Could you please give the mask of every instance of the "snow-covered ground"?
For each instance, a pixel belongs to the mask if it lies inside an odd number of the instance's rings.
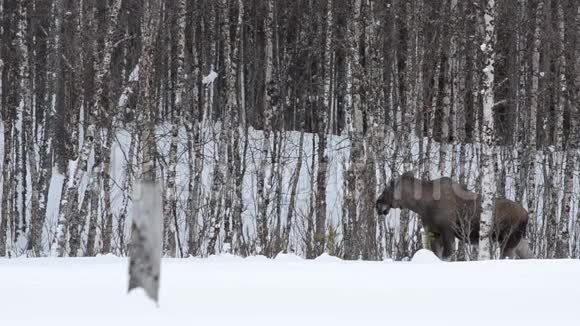
[[[270,260],[262,257],[241,258],[229,256],[163,260],[159,307],[150,301],[140,289],[127,294],[127,259],[110,256],[91,258],[32,258],[0,259],[0,325],[84,325],[112,326],[117,325],[237,325],[299,326],[312,325],[439,325],[486,326],[515,325],[580,325],[580,260],[489,261],[485,262],[446,263],[436,260],[429,251],[421,250],[408,262],[349,262],[325,255],[310,261],[286,254]]]

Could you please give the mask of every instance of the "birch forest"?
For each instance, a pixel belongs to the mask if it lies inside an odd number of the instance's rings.
[[[325,254],[352,260],[405,260],[423,246],[420,220],[414,212],[394,209],[386,218],[376,214],[375,201],[393,175],[410,171],[423,180],[446,176],[483,195],[484,216],[491,214],[492,196],[508,198],[521,204],[530,213],[526,237],[536,258],[580,258],[580,156],[578,123],[580,118],[580,2],[576,0],[239,0],[0,0],[0,256],[15,257],[127,255],[131,242],[132,199],[134,185],[139,179],[157,180],[163,192],[163,257],[187,258],[218,254],[275,256],[279,253],[293,253],[309,259]],[[457,243],[460,251],[469,252],[468,245]]]

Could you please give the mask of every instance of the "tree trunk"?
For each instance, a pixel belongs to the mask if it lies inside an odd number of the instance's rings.
[[[236,66],[238,86],[236,90],[237,96],[237,110],[231,110],[233,135],[233,156],[230,160],[233,167],[233,173],[235,180],[233,200],[232,230],[233,228],[232,243],[234,254],[246,254],[244,241],[242,215],[243,205],[243,180],[245,172],[245,161],[248,143],[247,130],[247,124],[245,120],[245,110],[244,85],[245,81],[244,76],[244,27],[243,23],[244,11],[244,5],[242,0],[238,0],[238,16],[235,35],[239,37],[239,47],[234,47],[233,56],[234,60],[237,59],[237,68]],[[242,150],[241,133],[242,128],[245,130],[244,145]],[[240,151],[243,151],[241,158]]]
[[[258,253],[263,253],[268,246],[268,219],[267,212],[269,201],[270,188],[265,187],[265,177],[270,149],[270,136],[272,128],[271,123],[272,118],[276,109],[275,101],[272,97],[272,87],[276,87],[273,78],[273,45],[274,47],[273,38],[273,19],[274,1],[268,0],[265,5],[267,13],[264,22],[265,38],[266,42],[265,59],[265,78],[264,82],[265,88],[263,103],[264,103],[264,126],[263,131],[264,137],[262,142],[261,157],[261,163],[259,167],[257,178],[258,214],[257,230],[258,236]]]
[[[174,257],[176,250],[176,233],[178,228],[177,221],[176,177],[177,157],[177,150],[179,135],[179,128],[181,124],[181,114],[184,109],[183,100],[183,96],[185,83],[184,78],[185,42],[185,30],[186,24],[185,20],[186,8],[185,0],[179,0],[177,4],[177,65],[176,70],[177,78],[175,89],[175,108],[173,111],[173,118],[171,130],[171,137],[170,148],[168,156],[168,165],[167,180],[165,185],[164,204],[164,254]]]
[[[579,111],[576,105],[569,105],[570,115],[570,128],[565,150],[566,155],[565,160],[565,166],[563,192],[563,198],[561,206],[559,226],[557,236],[555,254],[555,258],[571,258],[572,253],[570,243],[570,221],[573,221],[574,217],[571,213],[572,199],[574,179],[574,171],[576,171],[577,165],[578,119],[578,115]],[[566,70],[564,34],[564,17],[562,3],[558,2],[558,17],[560,28],[560,42],[562,50],[560,61],[562,65],[560,79],[560,100],[561,111],[563,112],[566,103],[572,104],[567,96],[567,83],[565,73]],[[580,87],[580,77],[577,76],[580,72],[580,60],[577,55],[580,54],[580,46],[578,45],[574,52],[576,55],[576,67],[575,71],[577,75],[574,81],[576,87]],[[580,6],[577,7],[578,12],[576,17],[576,31],[580,33]],[[577,104],[580,97],[576,94],[571,98]],[[576,41],[580,40],[577,32],[576,34]],[[564,128],[557,128],[558,131]]]
[[[13,189],[11,180],[13,175],[12,144],[12,123],[11,119],[7,119],[3,121],[4,123],[4,160],[2,168],[3,181],[2,186],[3,184],[2,199],[0,217],[0,256],[4,257],[8,254],[7,247],[9,246],[7,233],[8,229],[9,216],[12,215],[10,211],[13,197],[12,189]],[[6,113],[9,110],[5,108]]]
[[[21,179],[23,184],[21,201],[22,199],[21,215],[17,233],[19,236],[15,238],[16,243],[24,243],[28,240],[27,233],[27,228],[26,213],[28,204],[26,197],[26,173],[29,167],[33,173],[31,176],[32,181],[31,212],[31,222],[33,230],[39,228],[38,210],[39,202],[38,189],[36,185],[36,153],[34,149],[35,140],[33,130],[33,97],[32,93],[31,72],[29,61],[29,53],[27,44],[28,26],[28,19],[29,1],[25,0],[19,1],[19,29],[17,34],[20,59],[19,93],[20,97],[19,104],[22,115],[22,155],[21,168],[22,174]],[[30,160],[27,162],[26,157]]]
[[[94,256],[96,252],[96,240],[98,224],[99,208],[100,178],[99,169],[103,167],[99,164],[94,164],[92,173],[89,178],[89,183],[90,185],[86,191],[80,212],[80,216],[89,216],[88,229],[86,248],[86,256]],[[99,141],[100,137],[97,133],[97,143],[95,147],[95,151],[100,146]],[[89,203],[90,201],[90,212],[88,212]]]
[[[482,138],[480,142],[482,148],[481,153],[482,179],[482,210],[480,226],[479,245],[479,260],[487,260],[491,259],[491,231],[494,213],[495,193],[496,192],[494,162],[495,157],[494,153],[495,149],[495,133],[493,112],[494,98],[493,90],[494,86],[495,35],[495,14],[496,10],[494,0],[487,0],[485,11],[485,46],[482,46],[486,63],[484,70],[485,75],[484,84],[482,132]]]
[[[232,252],[232,243],[234,215],[237,203],[242,198],[236,198],[235,188],[238,178],[233,164],[240,162],[239,157],[235,160],[236,155],[233,151],[238,151],[238,147],[231,147],[237,138],[238,142],[240,137],[234,138],[234,132],[239,136],[238,113],[239,108],[236,101],[236,92],[235,83],[236,79],[235,54],[236,49],[234,39],[231,32],[229,16],[230,9],[227,0],[222,0],[223,14],[224,19],[221,29],[221,33],[224,40],[223,54],[224,58],[224,72],[225,86],[223,89],[224,109],[223,113],[224,121],[227,121],[227,128],[224,137],[227,143],[227,166],[224,167],[227,180],[224,185],[224,190],[226,198],[226,204],[224,208],[224,252],[228,253]],[[237,23],[236,28],[240,25]]]
[[[325,16],[324,30],[322,33],[324,46],[322,59],[323,65],[323,78],[321,116],[318,126],[318,139],[317,156],[318,160],[317,171],[316,213],[315,234],[314,236],[315,244],[315,255],[319,256],[324,252],[326,239],[326,188],[328,168],[328,158],[326,152],[328,127],[328,113],[330,109],[331,96],[330,91],[331,75],[332,73],[330,64],[332,35],[331,33],[332,11],[332,0],[327,0],[325,8]]]
[[[349,46],[347,58],[347,72],[346,76],[347,82],[347,101],[346,106],[351,115],[347,117],[347,126],[349,138],[351,143],[350,156],[350,165],[346,173],[347,193],[346,203],[348,215],[347,230],[348,237],[345,240],[347,248],[345,254],[345,259],[358,259],[362,249],[360,246],[359,231],[359,225],[361,218],[359,212],[359,206],[357,200],[361,191],[361,186],[362,172],[364,168],[363,120],[361,97],[362,83],[362,67],[360,62],[359,49],[362,32],[361,9],[361,0],[355,0],[353,11],[351,18],[353,26],[348,29],[355,34],[348,34]]]
[[[527,207],[529,219],[528,229],[530,234],[530,242],[533,252],[538,230],[537,225],[535,207],[536,209],[536,158],[537,144],[536,137],[537,133],[536,129],[537,125],[538,99],[540,66],[540,52],[541,40],[540,36],[542,23],[543,7],[543,1],[539,1],[537,6],[536,15],[535,28],[533,40],[532,55],[532,68],[531,75],[532,82],[530,92],[530,102],[528,114],[528,118],[527,133],[528,137],[527,146],[527,175],[528,179],[527,184]]]
[[[525,50],[527,46],[527,36],[528,30],[524,27],[517,28],[517,46],[518,78],[518,85],[516,95],[517,99],[516,103],[517,117],[517,122],[516,133],[520,136],[516,143],[517,149],[517,165],[519,169],[518,175],[515,181],[515,188],[516,194],[515,201],[522,204],[525,187],[524,185],[527,179],[525,165],[525,145],[524,133],[526,117],[528,111],[526,99],[527,97],[527,81],[528,61],[525,56]],[[519,26],[527,19],[526,10],[527,12],[527,0],[518,0],[518,8],[519,14],[518,18]]]
[[[94,105],[89,114],[89,124],[86,130],[84,142],[80,153],[79,160],[73,179],[72,183],[67,189],[61,201],[61,210],[59,218],[59,224],[61,229],[59,231],[59,255],[64,255],[68,236],[67,233],[71,232],[70,236],[75,248],[78,235],[78,230],[80,221],[77,218],[79,191],[78,186],[80,181],[87,169],[89,154],[93,144],[98,120],[104,118],[108,115],[103,108],[102,103],[106,84],[109,77],[109,71],[113,48],[113,39],[122,0],[115,0],[109,8],[109,23],[105,39],[103,53],[103,59],[95,77],[95,94]],[[102,157],[96,157],[95,161],[100,162]],[[75,251],[70,254],[76,255]]]
[[[143,155],[141,183],[135,198],[135,211],[132,220],[128,291],[141,286],[152,300],[157,301],[158,297],[160,274],[160,265],[163,237],[163,226],[162,197],[157,184],[155,162],[156,148],[154,110],[157,106],[153,88],[155,43],[155,37],[159,27],[160,4],[154,0],[148,0],[144,6],[141,28],[143,36],[140,72],[140,93],[138,107],[138,111],[142,112],[141,118],[142,124],[140,129],[143,133]]]
[[[301,171],[302,167],[303,156],[304,132],[303,127],[300,136],[298,148],[298,154],[296,166],[293,174],[290,181],[290,196],[285,227],[283,237],[284,242],[283,247],[286,253],[291,252],[291,243],[290,238],[293,222],[293,218],[295,213],[296,199],[297,189],[299,181]]]

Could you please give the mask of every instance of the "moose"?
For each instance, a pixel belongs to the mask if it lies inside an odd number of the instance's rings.
[[[430,180],[418,179],[414,177],[413,172],[409,171],[389,182],[376,202],[377,213],[381,216],[386,216],[391,209],[408,209],[418,214],[425,229],[432,233],[434,237],[431,244],[432,250],[441,260],[449,261],[454,251],[455,237],[470,244],[477,245],[479,241],[479,235],[481,208],[481,195],[468,190],[462,185],[447,177]],[[494,215],[491,233],[491,240],[499,243],[501,250],[501,258],[515,258],[526,259],[531,258],[531,251],[525,238],[528,219],[528,212],[516,202],[503,198],[495,198]]]

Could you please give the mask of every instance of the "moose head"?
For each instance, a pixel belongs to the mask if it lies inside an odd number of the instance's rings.
[[[391,208],[400,208],[401,192],[401,181],[404,177],[413,175],[412,172],[406,172],[401,176],[395,175],[387,184],[385,188],[381,194],[378,198],[375,205],[378,215],[383,216],[388,215]]]

